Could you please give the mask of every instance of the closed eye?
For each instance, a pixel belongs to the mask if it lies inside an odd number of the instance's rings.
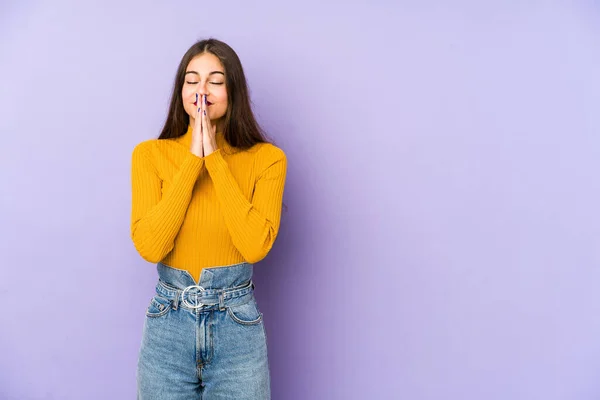
[[[224,83],[222,82],[208,82],[211,84],[217,85],[221,85]],[[187,84],[198,84],[199,82],[186,81]]]

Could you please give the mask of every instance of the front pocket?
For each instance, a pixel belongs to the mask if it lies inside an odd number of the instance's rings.
[[[231,319],[237,323],[243,325],[256,325],[262,321],[262,313],[258,310],[257,305],[255,299],[240,305],[236,305],[227,307],[227,312]]]
[[[150,303],[146,311],[146,316],[154,318],[162,316],[166,314],[171,308],[172,304],[170,300],[165,298],[158,295],[155,295],[150,301]]]

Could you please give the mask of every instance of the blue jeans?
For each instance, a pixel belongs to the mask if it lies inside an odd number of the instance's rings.
[[[252,280],[253,264],[243,263],[228,266],[203,269],[198,284],[187,271],[176,269],[158,262],[157,266],[159,277],[155,295],[151,300],[146,313],[136,375],[138,400],[187,400],[196,399],[215,400],[219,399],[254,400],[270,400],[270,378],[267,354],[266,334],[262,318],[254,297],[254,287]]]

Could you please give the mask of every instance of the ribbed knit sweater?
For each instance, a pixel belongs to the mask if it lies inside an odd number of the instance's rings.
[[[221,133],[216,134],[217,150],[205,157],[199,157],[190,152],[192,128],[188,127],[187,133],[179,138],[146,140],[133,149],[131,178],[132,186],[131,236],[136,249],[145,260],[154,263],[161,262],[172,267],[188,271],[197,282],[203,268],[224,266],[244,262],[255,263],[263,259],[273,246],[279,230],[283,195],[287,169],[287,158],[282,150],[270,143],[260,143],[247,150],[236,149],[228,144]]]

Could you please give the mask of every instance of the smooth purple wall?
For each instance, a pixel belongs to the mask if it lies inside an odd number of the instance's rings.
[[[600,398],[600,112],[600,5],[593,1],[311,1],[221,1],[3,2],[0,8],[0,228],[0,400],[122,400],[135,398],[135,370],[145,310],[157,279],[155,267],[139,258],[129,238],[131,152],[136,143],[156,136],[164,120],[175,70],[182,54],[197,39],[214,36],[231,44],[243,60],[259,120],[290,160],[284,201],[288,206],[274,250],[255,268],[257,297],[267,325],[274,399],[541,400],[590,400]]]

